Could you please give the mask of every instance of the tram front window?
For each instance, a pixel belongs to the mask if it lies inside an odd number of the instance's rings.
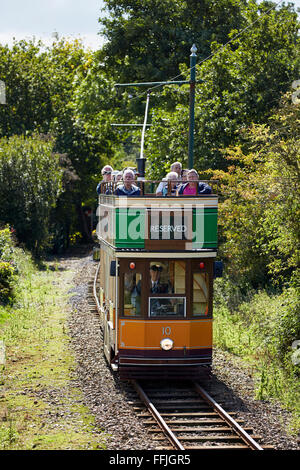
[[[186,312],[185,281],[185,274],[186,268],[185,261],[161,260],[154,260],[150,262],[149,269],[150,274],[149,299],[148,311],[150,317],[185,317]]]
[[[124,274],[124,316],[141,316],[141,287],[142,275],[139,273],[133,272],[129,272]]]
[[[149,309],[150,317],[185,317],[185,297],[149,297]]]

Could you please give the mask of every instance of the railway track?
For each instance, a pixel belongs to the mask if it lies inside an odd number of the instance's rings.
[[[252,435],[252,429],[242,428],[241,421],[235,418],[235,414],[226,412],[198,383],[183,383],[179,385],[169,384],[164,385],[158,384],[142,384],[132,380],[133,386],[138,397],[139,398],[131,401],[133,407],[158,442],[157,450],[168,450],[172,449],[183,450],[227,450],[264,450],[258,442],[260,436]]]

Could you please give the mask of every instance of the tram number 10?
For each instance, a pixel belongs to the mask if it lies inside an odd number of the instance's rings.
[[[168,326],[164,327],[162,327],[162,335],[165,336],[170,336],[171,334],[171,328]]]

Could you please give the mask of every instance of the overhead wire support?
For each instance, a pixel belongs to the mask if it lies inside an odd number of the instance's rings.
[[[111,126],[118,127],[129,127],[131,126],[142,127],[145,125],[143,124],[137,124],[139,123],[135,124],[136,123],[120,124],[115,123],[111,124]],[[149,127],[152,125],[150,124],[146,124],[147,127]]]
[[[184,80],[182,81],[175,81],[155,82],[149,82],[129,83],[118,83],[114,85],[115,87],[130,86],[157,86],[179,84],[179,85],[184,84],[189,84],[190,82],[191,81]]]

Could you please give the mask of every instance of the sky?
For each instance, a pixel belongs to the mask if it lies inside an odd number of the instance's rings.
[[[100,29],[98,22],[98,18],[102,15],[101,9],[105,3],[101,0],[0,0],[0,43],[11,45],[14,37],[16,40],[33,38],[40,39],[46,44],[51,44],[53,40],[53,33],[58,33],[59,37],[77,38],[80,37],[85,45],[95,50],[99,48],[103,43],[103,39],[98,33]]]
[[[14,37],[16,40],[33,38],[40,39],[46,44],[51,44],[53,40],[53,33],[58,33],[59,37],[65,37],[74,38],[80,37],[85,45],[95,50],[99,48],[103,43],[103,38],[98,33],[100,29],[98,22],[98,18],[102,15],[101,10],[104,4],[103,0],[0,0],[0,43],[11,45]],[[300,0],[294,0],[294,4],[300,8]]]

